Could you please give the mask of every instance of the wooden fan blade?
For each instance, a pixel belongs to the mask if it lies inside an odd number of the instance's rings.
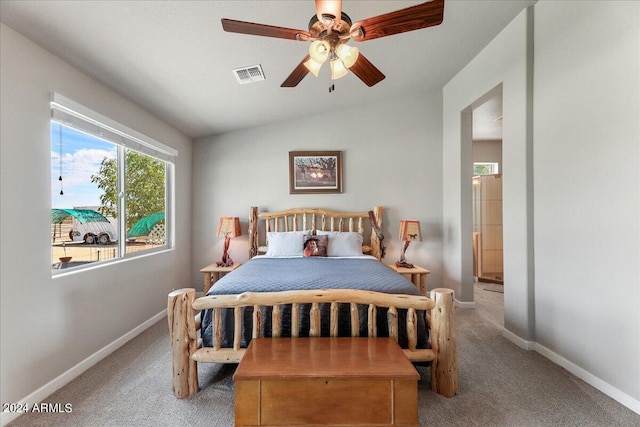
[[[224,30],[228,32],[279,38],[304,41],[308,39],[311,35],[306,31],[268,25],[227,19],[223,18],[221,21]]]
[[[385,75],[370,62],[365,56],[360,53],[357,60],[349,69],[354,74],[363,81],[366,85],[370,87],[378,83],[384,79]]]
[[[293,87],[297,86],[300,82],[309,72],[308,68],[303,64],[311,58],[308,54],[293,71],[285,80],[281,85],[281,87]]]
[[[336,24],[341,21],[341,0],[315,0],[316,10],[318,19],[323,23],[322,16],[324,14],[333,15]]]
[[[396,34],[420,29],[441,24],[443,20],[444,4],[444,0],[432,0],[432,1],[363,20],[355,23],[351,26],[352,39],[358,41],[364,41]],[[363,31],[357,31],[360,26]]]

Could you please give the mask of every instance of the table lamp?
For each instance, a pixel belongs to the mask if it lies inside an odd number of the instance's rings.
[[[241,234],[240,222],[238,217],[220,217],[217,235],[219,237],[225,237],[224,249],[221,261],[217,262],[217,266],[225,267],[229,267],[233,265],[233,261],[229,255],[228,252],[230,242],[230,238],[240,236]]]
[[[404,244],[401,250],[400,260],[395,263],[397,267],[413,268],[415,266],[412,264],[407,262],[405,257],[405,253],[411,241],[418,240],[416,241],[421,241],[420,221],[416,220],[401,220],[400,222],[399,239],[404,241]]]

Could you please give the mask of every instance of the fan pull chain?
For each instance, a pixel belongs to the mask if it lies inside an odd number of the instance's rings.
[[[334,81],[331,74],[330,79],[330,84],[328,89],[329,93],[332,93],[335,89]]]

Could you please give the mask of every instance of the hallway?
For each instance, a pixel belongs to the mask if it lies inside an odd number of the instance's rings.
[[[490,283],[476,282],[474,285],[474,291],[475,309],[478,315],[489,321],[500,328],[504,328],[504,295],[502,291],[504,285]]]

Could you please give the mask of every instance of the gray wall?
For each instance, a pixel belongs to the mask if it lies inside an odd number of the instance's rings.
[[[473,307],[472,210],[472,170],[471,109],[478,100],[495,93],[502,87],[503,107],[502,171],[503,175],[503,229],[505,300],[505,326],[508,331],[530,342],[534,336],[532,292],[533,288],[531,215],[532,193],[528,186],[531,160],[528,154],[530,143],[530,111],[528,107],[528,83],[531,77],[529,68],[532,60],[528,46],[533,10],[529,8],[520,14],[472,61],[443,88],[443,158],[444,186],[443,216],[446,246],[443,253],[445,286],[454,289],[460,305]]]
[[[640,411],[640,2],[541,2],[535,8],[534,156],[535,174],[535,296],[536,341],[543,352],[558,355],[554,360],[562,365],[567,361],[610,385],[610,394]]]
[[[498,163],[499,172],[502,173],[502,140],[475,140],[472,147],[473,151],[472,157],[474,162],[489,162]]]
[[[221,135],[196,142],[194,149],[193,181],[194,185],[193,261],[194,281],[201,290],[199,269],[221,257],[223,240],[215,236],[218,217],[225,215],[240,216],[245,234],[250,206],[258,206],[262,210],[278,210],[293,207],[323,207],[341,210],[366,211],[377,205],[384,207],[384,232],[387,249],[386,263],[394,263],[399,257],[400,243],[397,237],[400,219],[417,219],[421,221],[423,241],[413,243],[407,251],[407,260],[431,270],[426,282],[430,287],[441,286],[442,232],[441,228],[442,192],[441,93],[409,95],[360,108],[321,113],[315,116]],[[342,150],[344,158],[344,190],[342,194],[308,195],[290,195],[288,185],[288,152],[295,150]],[[231,241],[231,257],[239,262],[248,258],[248,241],[245,235]]]
[[[465,303],[473,290],[467,264],[465,222],[467,218],[465,166],[469,160],[467,107],[502,83],[504,132],[503,138],[505,279],[505,336],[524,347],[534,349],[640,414],[640,127],[640,2],[603,2],[541,1],[522,13],[444,88],[443,127],[444,180],[443,227],[446,231],[443,261],[446,282]]]
[[[191,140],[26,39],[4,24],[0,24],[0,73],[2,92],[0,113],[1,205],[0,211],[1,259],[0,277],[1,291],[1,393],[3,402],[17,402],[27,397],[29,403],[41,401],[49,394],[106,354],[114,342],[166,310],[166,296],[172,289],[189,285],[191,256]],[[54,91],[178,150],[179,154],[176,166],[176,213],[177,221],[175,250],[114,263],[104,267],[51,278],[51,191],[50,180],[51,160],[49,91]]]

